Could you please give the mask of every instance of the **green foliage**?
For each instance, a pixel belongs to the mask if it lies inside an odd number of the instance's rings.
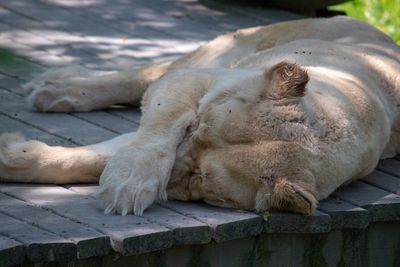
[[[0,71],[7,73],[11,75],[25,77],[29,77],[35,74],[39,70],[38,65],[33,63],[28,59],[22,56],[15,54],[11,50],[0,47]]]
[[[337,10],[346,12],[347,15],[369,23],[373,25],[389,35],[400,45],[400,0],[354,0],[349,2],[331,7],[330,10]]]
[[[0,64],[4,65],[15,64],[16,58],[15,60],[15,56],[11,51],[1,48],[0,49]]]
[[[263,213],[263,217],[264,221],[268,221],[270,214],[268,211],[266,211]]]

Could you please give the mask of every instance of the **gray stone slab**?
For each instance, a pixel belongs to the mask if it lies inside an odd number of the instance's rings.
[[[2,103],[2,107],[0,113],[4,115],[20,121],[56,136],[67,140],[76,144],[86,145],[109,139],[116,136],[116,134],[105,129],[69,115],[68,114],[54,113],[38,113],[30,110],[22,97],[15,95],[3,90],[0,90],[0,102]]]
[[[360,180],[362,181],[369,184],[387,191],[396,194],[400,195],[400,180],[399,178],[383,172],[376,170],[370,174],[362,179]]]
[[[366,228],[368,225],[370,220],[368,211],[364,209],[334,197],[329,197],[323,200],[319,203],[318,209],[328,214],[331,218],[331,229],[354,228]]]
[[[354,205],[359,206],[367,210],[370,214],[371,221],[387,221],[400,220],[400,196],[386,191],[370,185],[357,181],[346,186],[339,188],[333,195],[350,203]]]
[[[106,235],[110,236],[112,248],[123,255],[137,254],[164,249],[172,246],[173,242],[173,235],[171,230],[163,226],[149,221],[148,219],[131,215],[124,216],[112,215],[105,215],[93,198],[76,193],[63,187],[47,185],[2,184],[0,187],[0,192],[8,194],[32,204],[52,211],[59,215],[87,225]]]
[[[110,241],[108,236],[99,232],[96,230],[67,218],[57,215],[45,209],[33,206],[25,202],[1,193],[0,194],[0,212],[27,223],[40,227],[40,228],[74,242],[77,248],[78,258],[86,258],[96,256],[101,256],[106,254],[111,250]]]
[[[264,233],[320,233],[329,232],[331,229],[331,220],[329,215],[320,211],[316,210],[313,214],[309,216],[298,214],[278,212],[264,213],[263,215],[265,223],[264,228]]]
[[[24,262],[25,258],[25,251],[24,246],[23,244],[16,241],[7,237],[3,236],[0,235],[0,266],[2,267],[14,265]]]
[[[166,207],[186,216],[191,217],[208,225],[212,230],[212,237],[215,241],[219,242],[257,235],[262,232],[263,222],[261,217],[256,214],[248,212],[229,209],[225,209],[211,206],[200,203],[173,201],[159,203],[164,207]]]
[[[174,245],[204,244],[211,241],[211,230],[208,225],[192,218],[187,216],[185,216],[167,208],[157,205],[153,205],[152,207],[144,212],[143,217],[151,221],[164,226],[172,230],[174,237]],[[98,187],[97,185],[69,185],[65,187],[75,192],[94,197]]]
[[[0,234],[7,236],[24,244],[26,248],[26,253],[27,257],[30,261],[37,262],[61,261],[77,259],[77,246],[71,241],[35,226],[11,217],[7,215],[0,213],[0,219],[2,226],[0,229]]]
[[[384,159],[386,160],[381,160],[378,165],[377,169],[383,172],[390,174],[395,177],[400,178],[400,161],[395,159]]]

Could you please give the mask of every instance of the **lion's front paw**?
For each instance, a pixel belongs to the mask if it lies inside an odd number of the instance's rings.
[[[84,100],[89,98],[88,97],[85,92],[85,82],[90,75],[87,70],[79,66],[72,66],[70,67],[47,71],[23,86],[23,88],[28,95],[28,103],[34,108],[40,111],[47,112],[49,111],[54,112],[62,112],[85,111],[89,108],[86,104]]]
[[[38,169],[37,159],[39,158],[38,154],[46,145],[37,141],[26,141],[22,135],[15,133],[8,133],[0,135],[0,181],[23,182],[31,182]]]
[[[101,206],[104,210],[106,214],[115,213],[125,215],[132,212],[136,215],[141,216],[144,210],[152,204],[156,199],[167,200],[166,187],[174,160],[173,154],[156,149],[134,149],[130,147],[121,149],[107,164],[100,178],[100,188],[97,196]]]

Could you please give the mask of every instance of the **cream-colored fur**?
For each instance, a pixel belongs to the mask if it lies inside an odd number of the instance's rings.
[[[85,111],[104,108],[116,103],[135,104],[143,97],[141,125],[136,133],[124,135],[96,145],[74,148],[50,147],[38,141],[26,141],[15,135],[3,135],[0,139],[0,176],[2,181],[64,183],[96,182],[101,172],[98,199],[106,213],[140,214],[157,199],[203,200],[217,206],[255,210],[284,210],[308,214],[313,212],[319,199],[325,198],[341,185],[370,173],[381,158],[392,156],[399,152],[400,60],[400,49],[390,38],[367,24],[345,17],[336,17],[329,19],[310,19],[280,23],[264,27],[246,29],[218,37],[182,58],[172,62],[159,63],[119,73],[93,75],[80,68],[61,69],[46,73],[26,85],[29,102],[38,110],[52,112]]]

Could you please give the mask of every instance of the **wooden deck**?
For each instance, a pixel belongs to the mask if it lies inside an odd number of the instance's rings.
[[[368,267],[378,263],[382,266],[400,266],[400,160],[396,158],[382,162],[374,173],[337,191],[333,196],[321,202],[318,211],[312,216],[278,213],[260,214],[216,208],[199,203],[168,202],[153,205],[143,216],[106,216],[97,206],[93,195],[96,185],[71,185],[67,186],[10,184],[0,184],[0,266],[27,265],[37,262],[61,262],[99,266],[123,266],[135,262],[140,266],[179,266],[236,266],[238,260],[248,259],[243,265],[263,266],[274,263],[284,266],[321,266],[314,260],[323,259],[325,263],[336,262],[331,258],[337,256],[346,267],[366,263]],[[118,108],[90,113],[48,114],[37,113],[27,108],[20,85],[34,75],[52,67],[80,64],[88,68],[110,70],[121,69],[163,59],[176,57],[192,50],[203,42],[223,33],[240,28],[298,18],[299,16],[279,10],[229,6],[206,1],[201,3],[196,0],[11,0],[0,0],[0,112],[0,133],[18,131],[30,138],[41,140],[53,145],[87,145],[137,129],[140,115],[136,109]],[[203,262],[206,253],[212,255],[213,262]],[[328,256],[321,250],[335,252],[335,256]],[[184,261],[176,265],[177,257]],[[366,253],[370,255],[368,259],[363,258]],[[249,254],[243,255],[244,247]]]

